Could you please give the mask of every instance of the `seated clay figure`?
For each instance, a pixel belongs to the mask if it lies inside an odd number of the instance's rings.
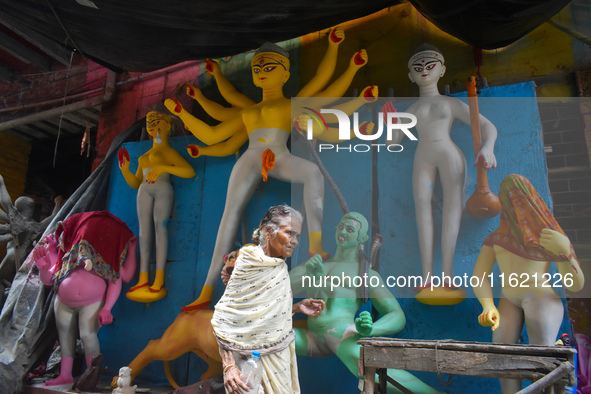
[[[307,318],[307,328],[295,328],[296,336],[296,351],[299,356],[324,357],[335,354],[355,376],[364,379],[359,369],[360,345],[356,342],[363,337],[389,336],[397,333],[404,328],[406,321],[405,315],[397,300],[386,287],[379,273],[371,268],[367,274],[370,279],[368,283],[377,283],[369,287],[369,296],[373,306],[380,313],[380,318],[374,322],[370,313],[364,310],[355,318],[357,312],[364,303],[358,288],[350,285],[335,287],[333,291],[328,288],[303,286],[303,277],[316,278],[316,283],[321,283],[322,278],[335,276],[340,278],[346,276],[353,277],[359,274],[361,261],[359,250],[359,245],[367,241],[368,222],[364,216],[355,212],[348,212],[341,220],[336,229],[335,239],[337,246],[334,256],[325,261],[318,254],[303,264],[299,265],[290,271],[290,278],[294,295],[303,290],[315,292],[307,296],[322,297],[326,300],[326,308],[319,316]],[[407,371],[388,368],[387,375],[414,393],[440,393],[435,389],[429,386]],[[400,392],[393,386],[388,384],[388,392]]]
[[[131,386],[131,373],[132,369],[126,366],[120,368],[118,377],[116,377],[117,381],[117,387],[111,392],[114,394],[135,394],[137,387],[137,385]]]
[[[61,361],[60,374],[56,379],[45,382],[47,386],[63,385],[73,383],[72,369],[75,352],[75,344],[78,333],[83,344],[87,366],[91,366],[91,359],[100,353],[100,348],[97,333],[100,326],[112,323],[113,319],[111,311],[121,291],[122,281],[129,282],[135,273],[137,239],[124,222],[106,211],[97,211],[74,214],[59,224],[54,234],[47,235],[35,248],[33,256],[38,269],[41,281],[46,285],[52,285],[57,295],[54,305],[55,316],[61,350]]]

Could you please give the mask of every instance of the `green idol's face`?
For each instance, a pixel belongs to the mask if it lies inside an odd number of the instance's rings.
[[[337,227],[335,236],[337,245],[338,247],[345,248],[357,247],[361,243],[359,239],[360,237],[359,233],[361,226],[360,222],[353,219],[347,218],[343,218]]]

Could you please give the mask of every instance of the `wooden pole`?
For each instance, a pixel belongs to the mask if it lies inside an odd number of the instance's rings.
[[[494,217],[499,213],[501,208],[499,198],[493,193],[489,189],[485,163],[482,161],[477,163],[477,186],[475,191],[471,196],[466,203],[466,207],[469,213],[473,216],[480,219],[489,219]],[[475,159],[478,154],[482,148],[482,140],[480,126],[480,117],[476,84],[476,77],[472,76],[467,79],[468,102],[470,110],[470,116]]]

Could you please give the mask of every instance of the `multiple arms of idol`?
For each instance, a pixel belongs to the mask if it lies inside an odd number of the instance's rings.
[[[216,126],[209,126],[186,111],[178,102],[169,99],[164,102],[170,111],[181,118],[187,127],[195,136],[208,145],[215,145],[208,147],[203,147],[196,145],[187,146],[189,153],[194,157],[203,155],[214,156],[226,156],[235,153],[248,139],[248,134],[244,128],[243,121],[240,114],[243,109],[255,104],[252,100],[237,91],[221,72],[218,64],[213,62],[207,62],[207,68],[214,76],[221,94],[227,102],[231,104],[231,108],[224,107],[205,98],[199,89],[192,86],[187,87],[188,94],[199,102],[207,113],[222,123]],[[333,75],[337,59],[338,47],[344,38],[344,33],[341,28],[335,28],[329,36],[329,46],[314,76],[300,91],[296,97],[314,97],[314,105],[328,105],[335,101],[335,97],[340,97],[345,93],[357,71],[367,63],[367,53],[363,50],[356,53],[351,60],[348,68],[340,77],[327,87],[326,86]],[[348,114],[352,113],[366,102],[377,96],[377,86],[364,89],[361,96],[344,105],[342,110]],[[334,141],[338,136],[338,131],[328,130],[317,138],[326,141]],[[366,123],[361,127],[367,133],[371,133],[373,126]]]

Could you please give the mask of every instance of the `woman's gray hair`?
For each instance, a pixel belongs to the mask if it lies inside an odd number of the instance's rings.
[[[257,229],[253,233],[252,238],[254,243],[258,245],[264,246],[267,241],[266,233],[269,228],[272,234],[276,234],[281,226],[289,219],[294,220],[294,218],[298,219],[302,221],[302,216],[300,212],[285,204],[281,204],[269,208],[261,220]]]

